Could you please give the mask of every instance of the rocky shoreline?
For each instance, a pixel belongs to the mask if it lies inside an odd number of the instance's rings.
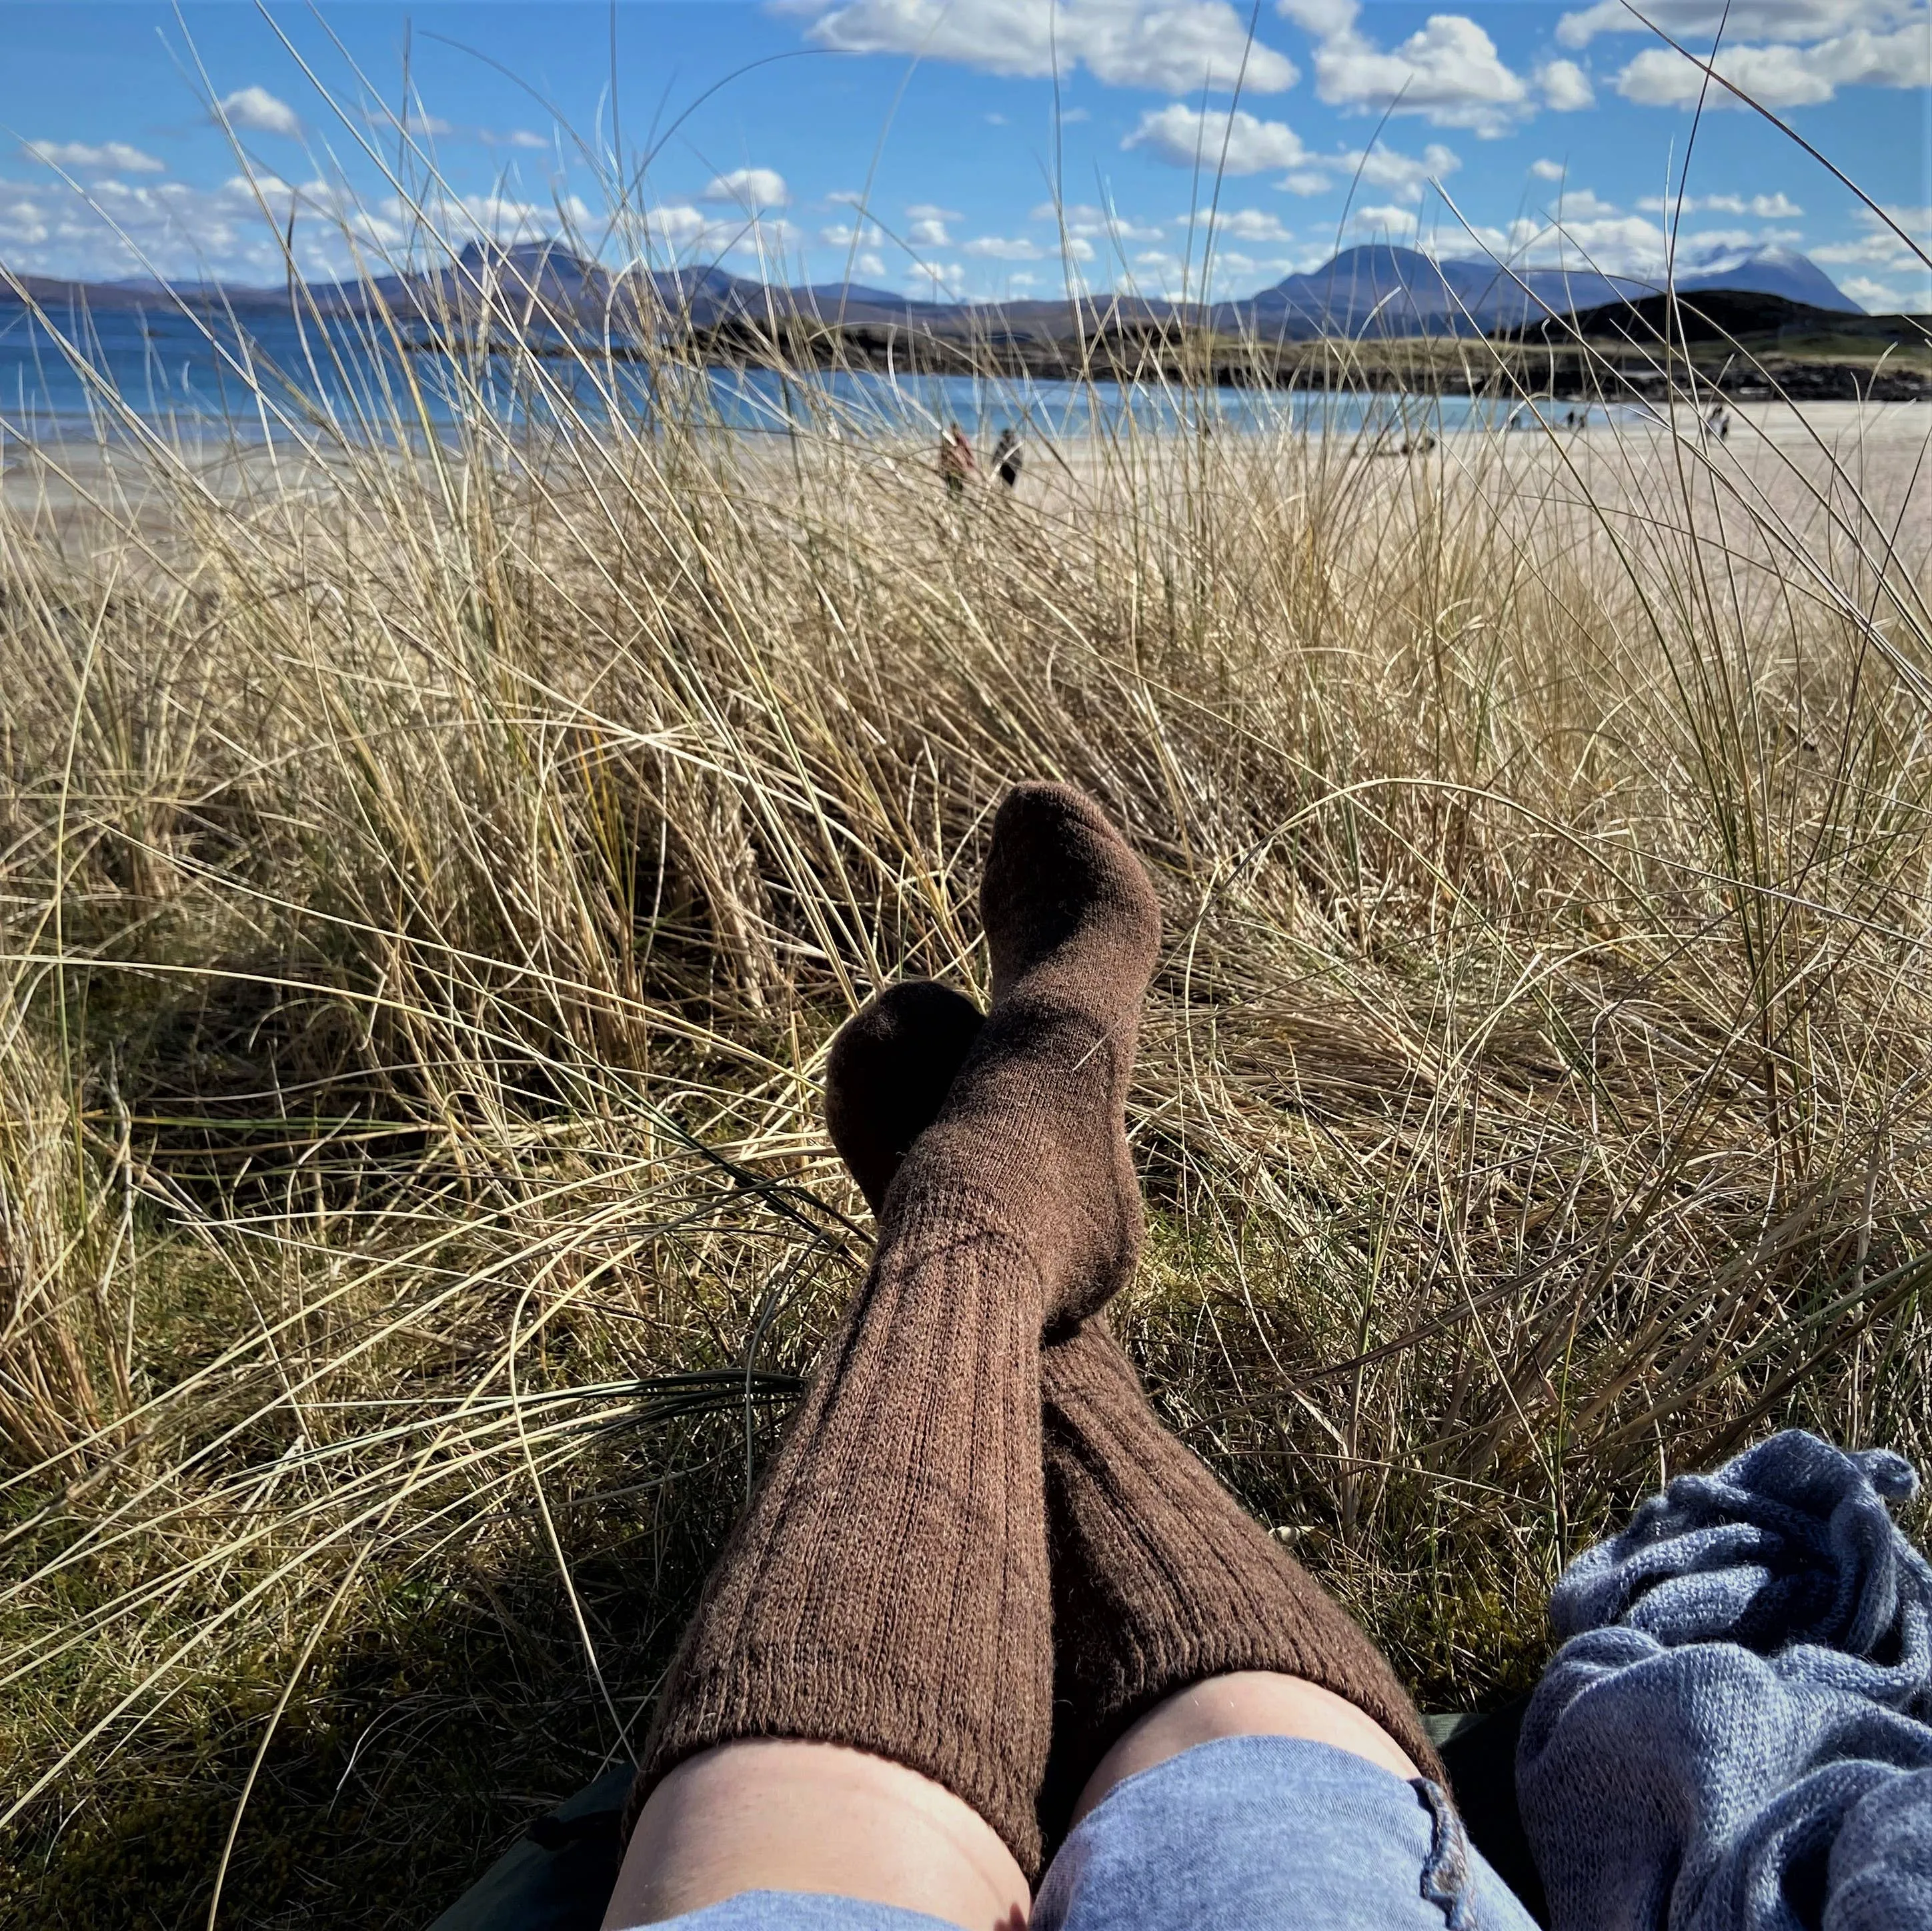
[[[669,352],[711,367],[868,370],[874,373],[1326,391],[1398,392],[1502,397],[1546,394],[1562,400],[1655,400],[1689,386],[1738,400],[1918,401],[1932,400],[1932,370],[1885,364],[1882,358],[1702,354],[1669,357],[1624,343],[1558,347],[1472,340],[1282,342],[1179,335],[1175,331],[1114,331],[1073,340],[1008,332],[953,336],[870,323],[840,325],[776,319],[770,324],[736,319],[688,332]]]

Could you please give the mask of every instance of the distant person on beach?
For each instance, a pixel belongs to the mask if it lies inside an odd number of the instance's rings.
[[[1727,441],[1730,419],[1729,410],[1722,403],[1713,404],[1706,417],[1704,426],[1707,436],[1721,442]]]
[[[664,1924],[702,1931],[1532,1931],[1534,1920],[1469,1833],[1504,1803],[1523,1844],[1519,1882],[1546,1886],[1552,1931],[1922,1931],[1932,1912],[1932,1575],[1886,1513],[1917,1486],[1904,1459],[1787,1431],[1645,1503],[1630,1530],[1580,1555],[1556,1586],[1551,1621],[1563,1644],[1514,1732],[1454,1795],[1430,1729],[1376,1645],[1307,1569],[1164,1426],[1102,1310],[1136,1270],[1144,1216],[1125,1116],[1144,1003],[1165,948],[1153,878],[1097,804],[1065,785],[1028,783],[1010,790],[993,817],[979,898],[991,970],[991,1009],[930,980],[888,986],[841,1027],[824,1060],[826,1127],[876,1220],[871,1265],[702,1591],[642,1746],[605,1931]],[[648,1597],[630,1620],[645,1641],[658,1611]]]
[[[941,441],[938,465],[949,494],[956,500],[963,498],[968,480],[976,469],[972,445],[957,421],[950,423]]]
[[[1001,484],[1010,493],[1016,487],[1022,468],[1024,454],[1020,437],[1010,424],[1003,428],[992,453],[991,463]]]

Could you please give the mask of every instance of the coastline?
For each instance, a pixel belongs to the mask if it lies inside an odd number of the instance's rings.
[[[954,337],[867,323],[824,324],[775,318],[770,322],[732,319],[693,331],[670,346],[672,356],[710,368],[880,373],[1337,393],[1398,393],[1496,399],[1546,394],[1563,401],[1656,401],[1688,384],[1732,400],[1862,402],[1932,401],[1932,359],[1871,353],[1824,355],[1745,351],[1722,342],[1669,350],[1640,343],[1505,343],[1480,336],[1269,341],[1258,337],[1188,337],[1166,327],[1112,330],[1080,339],[997,333]],[[434,342],[415,345],[418,352],[440,352]]]

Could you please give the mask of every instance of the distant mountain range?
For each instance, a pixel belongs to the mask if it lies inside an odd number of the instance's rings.
[[[1932,343],[1932,316],[1854,312],[1798,302],[1782,295],[1717,286],[1672,298],[1660,294],[1615,302],[1562,317],[1544,317],[1514,331],[1498,331],[1501,337],[1565,350],[1580,340],[1603,346],[1622,343],[1652,355],[1667,341],[1684,349],[1746,349],[1752,353],[1804,358],[1832,346],[1870,343],[1874,355],[1886,346],[1922,351]]]
[[[1436,259],[1414,250],[1378,244],[1346,249],[1315,271],[1291,276],[1246,299],[1204,307],[1128,297],[967,304],[920,301],[858,283],[777,287],[712,267],[617,275],[554,241],[506,247],[474,243],[444,268],[357,283],[309,283],[305,298],[326,313],[363,314],[379,304],[433,325],[488,307],[493,327],[634,331],[672,319],[700,328],[738,320],[809,316],[852,325],[905,326],[946,337],[1060,337],[1102,322],[1184,320],[1270,340],[1492,334],[1656,293],[1657,282],[1584,270],[1519,269],[1492,259]],[[22,276],[26,293],[50,310],[82,303],[95,312],[149,308],[164,301],[232,310],[238,317],[289,308],[291,290],[148,280],[77,283]],[[1724,289],[1779,296],[1817,310],[1864,313],[1808,256],[1785,247],[1762,247],[1676,279],[1680,293]],[[0,304],[13,297],[0,285]]]
[[[1243,302],[1224,304],[1216,318],[1269,337],[1448,335],[1486,334],[1654,294],[1660,285],[1654,280],[1574,269],[1514,268],[1492,259],[1436,259],[1409,249],[1366,245],[1345,250],[1317,271],[1289,277]],[[1768,247],[1744,252],[1720,265],[1676,278],[1680,294],[1724,288],[1781,296],[1813,307],[1863,313],[1808,257],[1786,248]]]

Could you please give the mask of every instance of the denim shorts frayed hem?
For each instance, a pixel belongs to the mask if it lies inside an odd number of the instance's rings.
[[[1535,1931],[1534,1921],[1474,1847],[1441,1789],[1426,1779],[1406,1780],[1346,1751],[1298,1738],[1250,1735],[1203,1744],[1123,1781],[1073,1830],[1043,1878],[1034,1906],[1030,1931]],[[679,1931],[934,1931],[944,1921],[913,1911],[826,1895],[758,1891],[665,1922]]]

